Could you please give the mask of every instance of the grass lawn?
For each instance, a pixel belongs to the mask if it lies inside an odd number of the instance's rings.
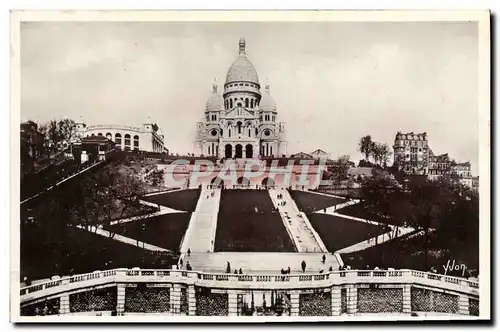
[[[196,209],[196,205],[200,194],[200,189],[189,189],[173,192],[169,192],[156,195],[148,196],[141,198],[146,201],[162,205],[174,209],[181,211],[192,212]]]
[[[384,233],[384,229],[381,227],[353,220],[335,216],[317,213],[307,215],[312,225],[319,235],[323,242],[330,252],[342,249],[349,246],[366,240],[377,235]]]
[[[219,213],[226,214],[234,214],[250,212],[254,213],[256,207],[260,213],[270,213],[274,211],[274,205],[267,190],[237,190],[223,190],[221,194],[220,207]]]
[[[106,227],[106,229],[121,235],[136,239],[167,249],[175,251],[178,250],[189,223],[191,213],[174,213],[128,222]],[[142,225],[145,225],[144,231],[142,231]]]
[[[54,236],[44,229],[31,230],[23,227],[21,234],[21,278],[26,276],[30,280],[45,278],[49,278],[54,275],[63,276],[116,268],[130,268],[134,267],[153,268],[168,268],[175,263],[174,257],[161,255],[127,244],[76,228],[66,228],[63,236]]]
[[[301,191],[293,190],[289,192],[300,210],[306,213],[314,212],[328,207],[346,202],[346,199],[338,198],[322,195]]]
[[[294,252],[296,251],[283,223],[279,213],[263,213],[247,212],[245,213],[239,213],[219,214],[217,224],[215,244],[215,251],[223,251],[244,252],[248,251],[259,252]]]

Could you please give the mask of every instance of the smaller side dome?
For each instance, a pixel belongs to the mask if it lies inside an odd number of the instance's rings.
[[[219,94],[217,85],[213,84],[213,91],[206,104],[206,112],[215,112],[220,111],[223,107],[223,99]]]
[[[260,108],[264,111],[271,111],[276,112],[276,104],[270,93],[270,86],[266,84],[264,93],[262,93],[262,95],[260,103]]]

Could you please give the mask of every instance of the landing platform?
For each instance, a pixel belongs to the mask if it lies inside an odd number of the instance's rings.
[[[192,253],[190,257],[184,255],[184,267],[188,261],[194,270],[219,273],[226,273],[227,262],[230,263],[232,271],[242,269],[243,274],[280,274],[282,268],[286,270],[289,266],[292,273],[301,273],[301,262],[306,261],[306,273],[317,273],[321,270],[328,271],[331,265],[334,271],[339,269],[339,265],[334,255],[326,253],[326,261],[324,265],[322,262],[322,253],[276,253],[254,252],[219,252],[215,253]]]

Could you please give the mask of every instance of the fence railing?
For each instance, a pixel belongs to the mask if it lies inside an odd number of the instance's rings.
[[[211,273],[191,271],[141,269],[136,268],[132,269],[119,269],[95,272],[61,278],[55,277],[49,281],[35,285],[20,288],[21,302],[76,289],[107,283],[145,282],[149,283],[162,282],[180,283],[218,288],[247,288],[253,284],[258,288],[266,288],[271,289],[275,287],[292,289],[311,288],[317,287],[321,288],[335,285],[365,283],[379,283],[418,284],[475,295],[478,295],[479,283],[468,279],[411,270],[361,270],[335,271],[319,274],[271,275],[260,274],[252,275],[240,275],[221,273]]]

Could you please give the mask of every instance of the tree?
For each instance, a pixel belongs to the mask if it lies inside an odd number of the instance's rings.
[[[348,155],[342,155],[336,160],[330,162],[328,166],[328,170],[330,178],[337,185],[339,185],[348,178],[347,173],[348,169],[351,167],[350,156]]]
[[[70,119],[61,119],[57,124],[57,128],[59,133],[59,137],[61,141],[66,141],[69,143],[74,136],[76,127],[75,121],[74,121]]]
[[[102,169],[75,184],[76,187],[71,202],[71,214],[70,218],[71,222],[74,226],[78,225],[82,226],[88,231],[95,233],[98,227],[102,227],[109,228],[113,221],[120,220],[126,216],[135,215],[139,214],[145,210],[140,203],[139,198],[145,194],[144,185],[131,169],[122,165],[112,163],[107,165]],[[114,237],[114,232],[110,232],[110,236]]]
[[[387,162],[389,161],[390,156],[392,153],[389,147],[386,143],[380,143],[372,142],[372,148],[371,148],[375,163],[380,166],[385,168],[387,166]]]
[[[373,144],[372,139],[370,135],[365,135],[367,136],[362,137],[359,143],[359,151],[365,155],[365,160],[369,162],[369,158],[372,153]]]
[[[61,139],[60,133],[57,122],[58,121],[52,120],[47,124],[47,136],[48,140],[49,148],[52,152],[56,150],[57,143],[59,143]]]
[[[145,180],[152,186],[156,187],[160,187],[164,182],[164,170],[155,169],[147,173]]]

